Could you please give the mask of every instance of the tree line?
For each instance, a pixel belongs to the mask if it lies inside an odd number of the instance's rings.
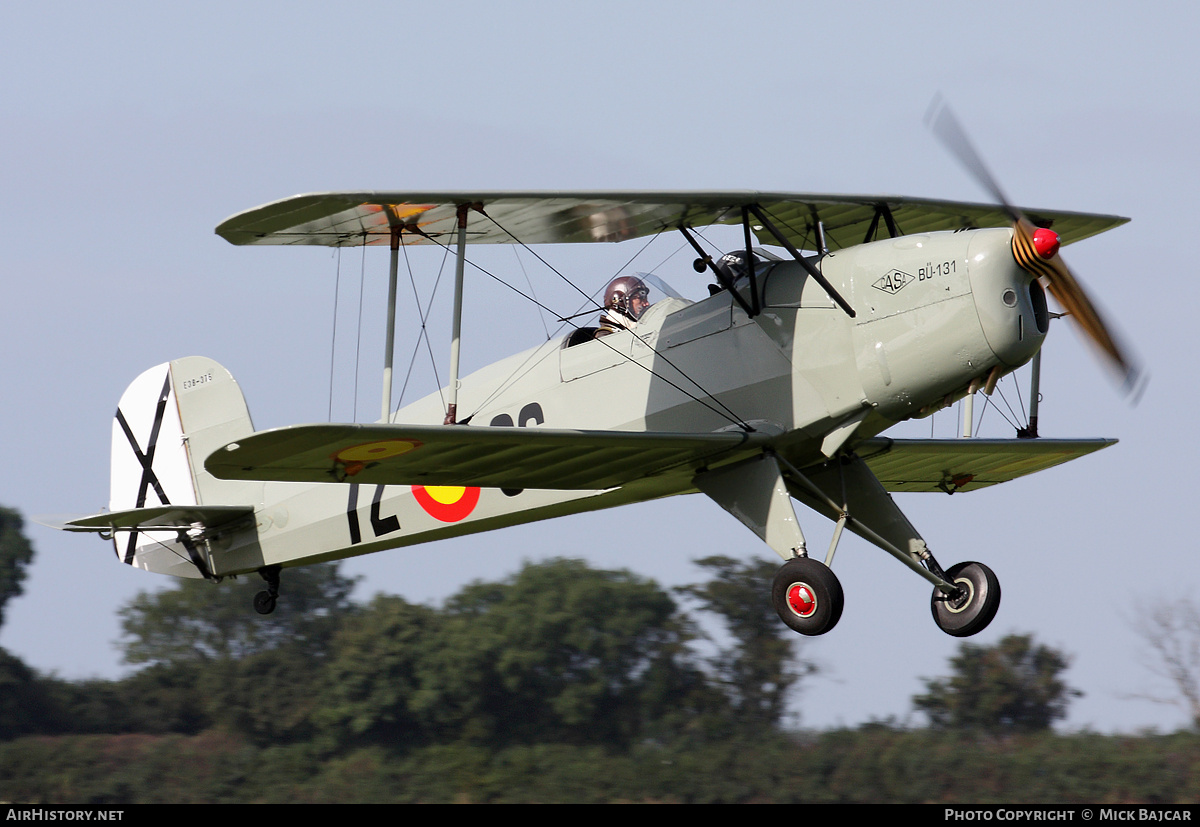
[[[472,582],[438,607],[381,594],[362,604],[351,599],[355,584],[335,563],[288,570],[286,598],[269,617],[250,614],[251,579],[218,584],[183,580],[160,592],[140,594],[121,609],[123,658],[135,671],[120,680],[68,681],[38,674],[8,653],[0,652],[0,792],[5,800],[104,804],[158,801],[978,801],[984,788],[1008,802],[1013,790],[1064,800],[1060,779],[1072,779],[1080,801],[1094,801],[1096,777],[1112,780],[1106,795],[1145,801],[1128,772],[1132,755],[1154,770],[1154,796],[1196,795],[1200,754],[1194,734],[1128,740],[1096,735],[1058,736],[1051,729],[1079,693],[1061,679],[1069,659],[1026,635],[1010,635],[991,647],[964,643],[949,664],[949,676],[931,679],[912,703],[928,722],[916,730],[887,720],[821,734],[787,729],[787,705],[817,668],[803,658],[798,638],[778,622],[765,594],[774,564],[712,557],[698,561],[706,580],[672,591],[631,572],[599,570],[572,558],[529,564],[501,582]],[[32,553],[16,513],[0,509],[0,601],[17,594]],[[697,647],[704,617],[723,626],[726,644]],[[1048,779],[1046,764],[1061,765]]]

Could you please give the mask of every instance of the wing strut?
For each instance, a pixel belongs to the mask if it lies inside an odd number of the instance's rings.
[[[818,268],[800,254],[794,246],[769,220],[761,208],[756,204],[751,204],[747,207],[759,220],[763,225],[789,252],[822,287],[825,291],[846,313],[850,318],[855,318],[855,312],[845,300],[824,277]]]
[[[1024,439],[1035,439],[1039,437],[1038,430],[1038,416],[1040,392],[1041,348],[1032,356],[1031,365],[1030,391],[1031,395],[1027,427],[1018,429],[1016,437]]]
[[[431,238],[416,222],[404,222],[396,213],[393,205],[388,205],[386,210],[391,236],[387,325],[385,350],[381,421],[387,423],[391,421],[392,376],[395,327],[395,309],[397,286],[399,251],[402,233],[406,230],[415,234]],[[457,209],[457,246],[453,313],[447,413],[443,424],[456,424],[460,353],[461,326],[467,219],[467,212],[473,208],[484,215],[481,202],[458,204]]]
[[[888,204],[881,200],[875,207],[875,211],[863,241],[864,245],[876,239],[878,226],[880,218],[883,217],[891,239],[898,237],[900,233]]]
[[[718,268],[710,255],[704,250],[685,226],[679,225],[680,231],[699,256],[694,263],[694,268],[698,272],[703,272],[706,267],[711,270],[719,284],[731,294],[736,302],[741,306],[748,316],[753,317],[755,314],[751,307],[736,289],[723,272]]]
[[[390,414],[392,390],[393,354],[394,349],[397,283],[400,237],[404,227],[396,218],[393,210],[388,210],[391,235],[387,317],[382,399],[382,409],[381,420],[386,423],[390,421]]]
[[[450,361],[450,373],[448,389],[448,404],[444,424],[449,425],[456,424],[457,408],[457,395],[459,380],[460,348],[463,283],[464,278],[467,218],[467,212],[473,205],[464,203],[457,206],[457,245]]]
[[[751,236],[749,207],[742,207],[742,221],[744,233],[745,251],[745,258],[753,311],[749,316],[754,317],[761,311],[761,303],[756,278],[755,257],[753,251]]]
[[[381,422],[390,422],[391,408],[393,363],[395,328],[395,307],[396,303],[399,251],[402,233],[406,231],[429,238],[428,234],[421,229],[416,221],[408,222],[403,221],[397,211],[395,205],[386,205],[385,210],[390,232],[390,256],[388,301],[383,384]],[[364,233],[364,245],[368,242]]]

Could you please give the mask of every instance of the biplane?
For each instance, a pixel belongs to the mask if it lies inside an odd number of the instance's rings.
[[[239,385],[224,367],[205,357],[178,358],[140,374],[122,396],[114,420],[110,510],[59,526],[110,538],[121,562],[150,571],[211,580],[257,572],[267,583],[253,603],[260,614],[275,610],[283,569],[668,496],[701,493],[743,523],[784,560],[770,587],[773,605],[784,623],[803,635],[823,635],[839,621],[843,590],[831,567],[843,530],[855,532],[928,581],[935,624],[950,635],[969,636],[985,628],[997,613],[1001,588],[992,570],[977,561],[943,567],[890,492],[965,492],[1015,479],[1109,446],[1115,439],[1040,439],[1035,419],[1015,438],[898,439],[884,436],[890,427],[992,390],[1000,378],[1037,358],[1051,321],[1046,289],[1094,342],[1126,384],[1139,372],[1063,263],[1058,248],[1118,226],[1125,217],[1014,208],[986,177],[998,204],[744,191],[688,192],[332,192],[291,197],[234,215],[215,230],[232,245],[389,245],[391,257],[381,416],[375,423],[304,424],[255,432]],[[707,298],[692,302],[668,291],[651,295],[656,279],[646,274],[625,275],[647,305],[605,331],[585,324],[460,378],[459,346],[467,251],[475,245],[618,242],[676,232],[695,250],[694,268],[712,279]],[[391,381],[399,250],[408,245],[440,245],[454,252],[456,265],[449,382],[438,393],[393,410]],[[794,503],[834,523],[824,559],[812,556]],[[717,224],[741,225],[743,244],[724,257],[706,249],[697,233]],[[594,312],[624,310],[598,301]]]

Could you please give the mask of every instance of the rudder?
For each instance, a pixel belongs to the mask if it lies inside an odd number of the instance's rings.
[[[253,432],[253,426],[241,389],[227,369],[207,357],[186,357],[153,367],[134,379],[121,398],[113,424],[110,508],[111,512],[161,505],[241,504],[254,501],[261,486],[251,483],[217,480],[204,469],[204,459],[214,450]]]

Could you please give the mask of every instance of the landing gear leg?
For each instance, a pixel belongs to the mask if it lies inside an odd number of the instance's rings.
[[[834,627],[842,614],[844,600],[841,584],[828,566],[845,520],[840,521],[825,564],[807,557],[805,537],[800,528],[790,494],[781,473],[778,459],[773,455],[765,454],[753,459],[697,475],[693,481],[698,488],[754,532],[786,561],[773,578],[771,590],[772,604],[783,623],[798,633],[811,636],[824,634]]]
[[[257,613],[264,615],[271,614],[275,609],[279,591],[281,566],[275,565],[265,567],[259,570],[259,573],[266,582],[268,586],[267,590],[258,592],[254,598],[254,607]]]
[[[846,519],[846,527],[888,552],[934,585],[931,611],[939,628],[951,636],[966,637],[982,631],[995,617],[1000,601],[1000,587],[995,574],[983,564],[972,562],[962,563],[943,571],[923,540],[864,462],[856,455],[849,455],[804,473],[784,463],[791,476],[789,480],[790,490],[796,498],[832,519]],[[838,506],[837,496],[844,498],[845,506]],[[777,601],[776,608],[787,619]]]

